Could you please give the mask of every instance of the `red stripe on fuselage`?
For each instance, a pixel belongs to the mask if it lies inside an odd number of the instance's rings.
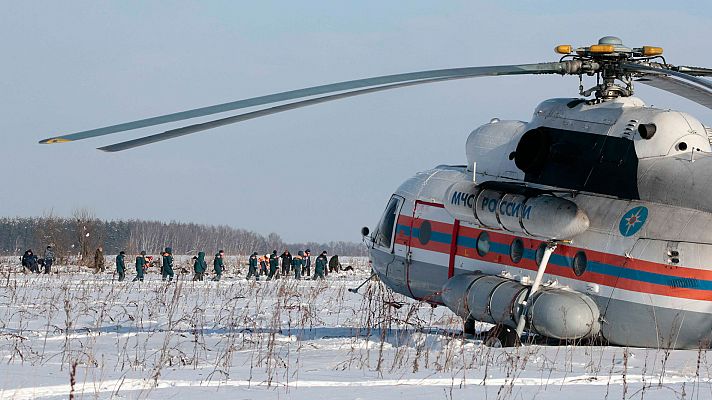
[[[579,248],[566,245],[559,245],[554,253],[568,257],[573,258],[578,251],[585,250],[588,260],[605,264],[624,267],[629,269],[683,278],[706,280],[712,280],[712,271],[695,268],[672,266],[639,259],[626,258],[625,256],[601,252],[585,248]],[[520,238],[524,243],[525,248],[535,250],[545,241],[534,239],[530,239],[509,234],[505,234],[497,231],[487,231],[490,236],[490,240],[501,244],[510,245],[515,238]],[[463,237],[475,239],[485,230],[461,226],[459,237]],[[458,246],[458,253],[462,247]]]
[[[565,278],[637,292],[697,300],[712,301],[711,291],[680,287],[674,287],[588,271],[581,277],[575,275],[570,267],[550,263],[547,267],[547,273]],[[712,271],[682,267],[671,267],[667,265],[581,248],[564,245],[559,245],[554,253],[571,258],[579,251],[584,250],[589,261],[637,271],[647,272],[682,278],[708,280],[712,280]],[[479,256],[475,248],[456,245],[455,255],[477,260],[501,264],[506,266],[534,271],[539,269],[534,260],[524,258],[516,265],[508,256],[494,252]],[[433,231],[452,235],[452,241],[462,237],[475,240],[485,230],[463,226],[459,226],[457,236],[453,235],[454,224],[429,220]],[[418,240],[411,240],[410,236],[399,232],[396,241],[402,244],[410,243],[411,247],[452,255],[452,243],[447,244],[430,241],[424,245]],[[515,238],[521,239],[526,249],[535,251],[543,241],[513,235],[495,231],[486,231],[489,235],[490,241],[509,246]],[[398,224],[417,228],[427,219],[415,218],[400,214]],[[454,257],[450,256],[450,264],[454,264]],[[451,267],[448,265],[449,277]]]

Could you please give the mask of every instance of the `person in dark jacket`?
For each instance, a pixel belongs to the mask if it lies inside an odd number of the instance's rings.
[[[304,253],[301,251],[299,251],[297,256],[292,257],[292,267],[294,274],[295,279],[300,280],[301,278],[302,269],[303,265],[303,257]]]
[[[195,275],[193,279],[195,281],[204,281],[204,274],[207,269],[207,264],[205,260],[205,252],[201,251],[195,259],[194,265],[194,269]]]
[[[339,272],[341,268],[341,265],[338,258],[338,255],[334,255],[329,259],[328,268],[329,273],[334,272]]]
[[[246,278],[246,279],[250,279],[253,275],[258,281],[259,279],[259,274],[257,269],[258,265],[258,261],[257,252],[254,252],[250,257],[248,263],[249,263],[248,274]]]
[[[327,267],[328,262],[327,257],[327,252],[323,251],[317,258],[315,264],[315,273],[313,279],[319,278],[323,280],[325,279],[325,271]]]
[[[308,249],[304,251],[303,262],[302,275],[306,276],[307,277],[311,276],[311,263],[310,250]]]
[[[216,276],[212,279],[215,281],[220,281],[222,273],[225,267],[224,264],[224,252],[223,250],[219,250],[219,252],[215,255],[213,265],[214,265],[214,269]]]
[[[285,252],[280,256],[282,264],[282,276],[287,276],[291,268],[292,264],[292,256],[289,251],[290,250],[285,250]]]
[[[52,266],[55,256],[51,245],[48,245],[45,250],[44,255],[44,274],[50,274],[51,270],[51,266]]]
[[[39,274],[41,273],[40,268],[42,259],[41,261],[38,256],[39,255],[33,254],[31,258],[30,259],[30,264],[32,269],[35,273]]]
[[[104,272],[105,272],[105,263],[103,249],[101,246],[96,249],[95,253],[94,260],[95,273]]]
[[[28,260],[28,258],[31,254],[31,249],[29,249],[25,251],[20,259],[21,259],[21,264],[23,268],[23,273],[27,274],[27,269],[29,269]]]
[[[37,256],[33,252],[30,248],[22,255],[22,266],[27,268],[31,272],[35,273],[39,273]]]
[[[33,272],[38,274],[40,273],[38,256],[33,253],[29,259],[29,263],[30,269]]]
[[[125,263],[125,253],[124,251],[120,251],[116,258],[116,267],[118,275],[119,275],[118,280],[119,282],[124,281],[125,277],[126,266]]]
[[[270,256],[269,259],[269,265],[270,269],[269,274],[267,280],[271,280],[273,278],[278,278],[279,276],[274,277],[278,273],[279,263],[279,259],[277,255],[277,251],[275,249]]]
[[[139,256],[137,256],[135,266],[136,271],[136,275],[134,279],[131,281],[135,282],[138,281],[143,282],[144,280],[144,269],[146,265],[147,262],[146,257],[146,253],[145,251],[141,251]]]
[[[172,247],[166,247],[162,255],[162,279],[164,282],[168,278],[169,282],[173,280],[174,276],[173,266],[174,260],[172,253]]]

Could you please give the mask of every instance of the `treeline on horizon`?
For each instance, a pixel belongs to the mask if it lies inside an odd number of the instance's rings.
[[[361,243],[337,241],[325,243],[308,242],[302,243],[286,243],[276,232],[265,236],[252,231],[225,226],[216,226],[190,223],[135,220],[122,220],[106,221],[93,217],[91,213],[80,209],[70,218],[51,216],[33,217],[0,218],[0,254],[5,256],[20,255],[27,249],[31,249],[42,258],[44,248],[51,243],[60,262],[71,257],[76,257],[87,262],[93,261],[94,252],[99,246],[103,247],[105,255],[116,254],[123,249],[129,254],[137,254],[144,249],[149,254],[158,254],[167,246],[173,247],[173,254],[194,254],[201,250],[211,255],[221,249],[229,255],[247,255],[255,251],[265,253],[276,250],[280,253],[286,249],[295,254],[300,250],[309,249],[314,253],[326,250],[331,254],[350,256],[367,256],[366,247]]]

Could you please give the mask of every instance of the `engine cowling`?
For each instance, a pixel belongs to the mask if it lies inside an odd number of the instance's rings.
[[[527,293],[529,287],[514,280],[492,275],[476,273],[456,275],[447,281],[443,288],[442,297],[443,301],[448,308],[461,317],[516,328],[519,318],[521,304]],[[585,338],[598,334],[600,330],[600,312],[594,301],[588,295],[565,288],[544,287],[535,293],[529,301],[526,317],[527,326],[530,331],[548,337],[564,340]]]
[[[443,202],[447,211],[455,218],[493,229],[503,230],[548,239],[561,240],[570,239],[586,231],[590,224],[589,217],[575,202],[538,191],[531,190],[526,194],[516,193],[486,188],[477,185],[471,182],[457,182],[449,187]]]

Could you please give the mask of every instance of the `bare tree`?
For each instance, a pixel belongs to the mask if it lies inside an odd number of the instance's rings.
[[[93,250],[98,247],[102,241],[103,234],[99,228],[101,224],[92,211],[87,208],[74,209],[73,218],[75,225],[75,234],[77,235],[78,249],[78,259],[81,265],[88,266],[93,260]]]
[[[135,254],[142,250],[152,254],[159,254],[164,247],[172,247],[175,254],[190,254],[199,251],[213,252],[222,249],[232,255],[246,255],[253,252],[266,253],[276,249],[281,252],[285,247],[293,251],[310,249],[314,252],[326,250],[331,254],[361,256],[366,254],[366,247],[359,243],[343,242],[315,243],[317,242],[285,243],[277,233],[270,233],[266,237],[251,231],[224,226],[212,226],[189,223],[129,220],[130,221],[102,221],[95,218],[92,212],[86,209],[77,209],[71,218],[62,218],[54,216],[51,212],[42,217],[30,218],[0,218],[0,254],[20,254],[29,248],[39,251],[47,245],[54,243],[56,257],[77,256],[80,265],[89,265],[93,259],[93,252],[99,245],[103,246],[107,254],[115,254],[122,250]]]

